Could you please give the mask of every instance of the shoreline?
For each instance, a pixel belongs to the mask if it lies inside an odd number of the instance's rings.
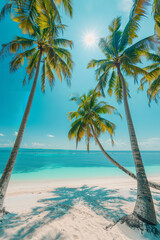
[[[112,167],[71,167],[47,168],[43,168],[36,171],[24,172],[14,172],[12,175],[11,180],[14,181],[28,181],[29,179],[32,181],[41,180],[45,181],[46,180],[56,180],[85,179],[91,179],[108,178],[112,178],[123,177],[127,176],[125,173],[118,168],[114,166]],[[159,176],[160,169],[160,165],[155,165],[151,166],[146,166],[145,168],[148,178],[157,177]],[[127,169],[135,174],[135,167],[126,167],[126,170]]]
[[[82,178],[72,179],[74,178],[66,179],[37,179],[31,180],[33,179],[21,180],[11,180],[11,181],[8,187],[7,196],[8,197],[12,195],[20,194],[26,192],[26,193],[37,192],[41,191],[42,192],[46,192],[51,191],[52,188],[68,187],[72,188],[84,186],[95,187],[101,187],[113,189],[115,188],[122,189],[127,187],[128,189],[131,188],[135,188],[136,190],[136,180],[135,180],[130,177],[126,175],[122,176],[121,176],[94,178]],[[149,180],[156,183],[160,183],[160,176],[156,175],[151,176],[147,179]],[[151,191],[158,191],[158,190],[151,188]]]

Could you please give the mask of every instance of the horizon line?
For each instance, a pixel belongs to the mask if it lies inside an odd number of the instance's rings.
[[[84,151],[88,152],[87,149],[86,150],[84,149],[64,149],[48,148],[27,148],[21,147],[20,150],[22,149],[29,150],[54,150],[69,151]],[[106,150],[109,152],[114,152],[125,151],[132,152],[132,150]],[[160,152],[160,148],[159,150],[140,150],[140,152],[151,152],[149,151],[156,152]],[[11,149],[14,147],[0,147],[0,149]],[[101,150],[93,150],[93,149],[89,151],[90,152],[94,151],[97,152],[101,152]]]

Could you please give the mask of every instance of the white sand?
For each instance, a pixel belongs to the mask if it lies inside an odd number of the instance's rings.
[[[38,181],[24,181],[26,182],[13,181],[10,183],[5,203],[6,210],[10,212],[5,218],[0,227],[0,239],[11,240],[20,240],[24,239],[37,240],[113,240],[127,240],[132,239],[136,240],[147,239],[155,239],[147,234],[142,234],[137,231],[131,230],[126,226],[117,224],[113,227],[106,230],[106,226],[111,225],[123,216],[132,213],[134,207],[136,196],[136,182],[128,177],[115,178],[96,179],[62,180],[46,180],[42,182]],[[160,191],[152,190],[158,220],[160,223]],[[160,178],[154,177],[152,181],[160,182]]]

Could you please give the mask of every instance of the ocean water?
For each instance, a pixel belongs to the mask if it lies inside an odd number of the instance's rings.
[[[53,179],[88,178],[104,177],[117,176],[121,176],[126,175],[111,163],[109,161],[103,154],[101,151],[91,151],[88,153],[87,151],[61,150],[24,149],[20,149],[18,155],[11,179],[17,180],[36,179]],[[160,151],[142,151],[141,153],[147,174],[150,176],[160,173]],[[109,151],[109,153],[114,159],[127,168],[132,171],[135,172],[134,164],[132,154],[130,151]],[[7,148],[0,148],[0,175],[1,175],[11,153],[11,149]]]

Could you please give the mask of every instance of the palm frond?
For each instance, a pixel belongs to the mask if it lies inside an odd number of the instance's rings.
[[[34,30],[35,20],[38,14],[37,10],[38,2],[39,1],[33,0],[25,0],[23,6],[15,9],[15,16],[12,20],[19,23],[19,26],[22,30],[24,34],[29,33],[30,35],[34,34],[35,31]]]
[[[43,63],[42,69],[41,82],[41,89],[44,94],[45,91],[45,84],[46,70],[46,62],[44,58]]]
[[[46,59],[46,76],[49,82],[51,88],[53,88],[55,80],[55,77],[52,70],[48,61]]]
[[[116,17],[118,18],[114,18],[112,22],[109,26],[109,29],[112,35],[115,31],[118,31],[121,25],[121,17]]]
[[[90,61],[87,66],[87,69],[92,67],[92,68],[101,66],[103,64],[106,62],[106,59],[102,60],[96,60],[94,59]]]
[[[101,38],[99,42],[99,48],[101,49],[102,53],[103,53],[107,56],[112,55],[110,56],[114,56],[115,50],[114,52],[114,48],[106,38]]]
[[[60,47],[61,46],[66,47],[70,47],[72,50],[73,44],[73,42],[69,40],[60,38],[56,38],[54,41],[54,43],[55,45]]]
[[[133,39],[138,37],[137,32],[138,31],[140,27],[139,23],[142,17],[144,17],[146,14],[146,8],[149,4],[149,1],[147,0],[134,0],[133,6],[131,11],[129,21],[126,26],[123,32],[120,45],[120,51],[123,51],[126,47],[128,45],[132,44],[133,40]]]
[[[64,9],[66,13],[70,15],[71,18],[73,14],[72,3],[72,1],[70,0],[54,0],[55,3],[58,4],[59,7],[61,4]]]
[[[157,77],[158,79],[158,77],[160,74],[160,66],[156,67],[154,67],[154,69],[149,72],[147,72],[141,80],[141,84],[145,81],[143,80],[147,80],[150,85],[151,83],[151,82],[155,80]]]
[[[104,134],[107,130],[110,134],[111,135],[113,135],[116,127],[115,124],[101,117],[100,116],[98,120],[100,125],[103,132]]]
[[[5,56],[9,53],[16,53],[22,46],[23,51],[24,50],[29,47],[32,47],[34,43],[34,40],[21,37],[16,36],[18,37],[14,38],[16,39],[6,44],[2,44],[2,48],[0,52],[0,56],[4,57]]]
[[[151,50],[149,49],[153,50],[157,49],[157,44],[159,41],[156,35],[152,35],[152,36],[147,37],[137,42],[131,46],[126,49],[123,54],[123,55],[127,55],[129,57],[133,55],[134,55],[134,53],[140,56],[140,53],[144,54],[145,52]]]
[[[104,46],[105,46],[105,49],[106,49],[107,46],[107,53],[109,49],[110,54],[111,53],[115,52],[114,53],[114,55],[117,56],[119,50],[119,46],[121,38],[122,33],[121,32],[119,29],[121,25],[121,18],[119,17],[114,19],[109,27],[109,29],[111,33],[108,38],[110,40],[107,42],[105,42],[105,45],[104,44],[104,42],[101,42],[100,45],[101,47]],[[101,49],[103,49],[104,52],[104,47]]]
[[[154,66],[157,64],[157,65],[160,64],[160,56],[157,54],[146,51],[144,51],[143,54],[148,61],[150,61],[155,62],[151,65]]]
[[[160,75],[156,78],[158,79],[155,79],[149,88],[147,92],[149,99],[149,104],[153,98],[154,101],[155,100],[156,103],[158,98],[159,100],[160,94],[159,96],[160,92]]]
[[[114,89],[116,81],[116,75],[115,71],[113,71],[110,78],[108,82],[108,90],[107,91],[110,96],[112,96]]]
[[[13,3],[9,3],[11,2],[7,3],[2,7],[0,14],[0,22],[7,14],[11,14],[11,10],[12,10]]]
[[[147,15],[147,8],[150,4],[150,0],[134,0],[134,1],[130,15],[130,18],[132,18],[136,15],[140,15],[138,16],[143,17]]]
[[[14,57],[14,58],[10,63],[10,72],[15,72],[19,67],[20,69],[20,65],[24,66],[23,65],[24,63],[24,59],[22,55],[20,54],[18,54],[18,55]]]
[[[123,93],[121,81],[119,78],[118,74],[117,76],[115,86],[114,94],[115,94],[116,99],[118,103],[121,103],[123,98]]]
[[[28,60],[28,64],[26,70],[27,68],[27,72],[30,73],[34,67],[35,68],[36,68],[38,61],[40,53],[40,52],[38,49]]]
[[[70,85],[71,76],[71,72],[73,64],[70,53],[66,49],[58,48],[47,46],[45,49],[46,54],[47,58],[48,61],[51,67],[51,69],[54,69],[57,76],[60,80],[61,82],[62,80],[62,75],[61,75],[62,73],[65,80],[66,80],[68,85]],[[65,61],[66,59],[66,63]]]
[[[70,140],[76,137],[76,135],[78,132],[79,128],[82,123],[81,119],[82,118],[78,119],[74,122],[72,123],[71,128],[68,134],[68,136],[69,140]]]

